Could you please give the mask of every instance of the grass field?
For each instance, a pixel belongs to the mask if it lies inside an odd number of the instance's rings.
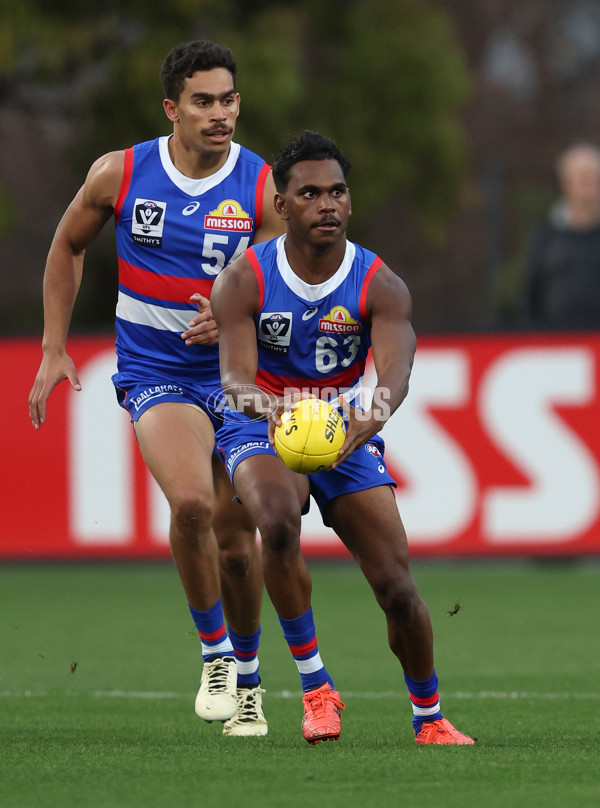
[[[300,734],[301,703],[298,677],[270,604],[265,599],[261,664],[269,735],[263,739],[223,738],[220,725],[208,725],[196,718],[192,705],[200,674],[200,647],[173,567],[166,565],[0,566],[0,805],[4,808],[186,808],[190,806],[298,807],[453,806],[600,806],[600,629],[600,563],[557,564],[463,562],[459,563],[414,563],[413,571],[431,611],[436,639],[436,657],[443,711],[458,728],[478,738],[475,748],[416,747],[412,733],[411,712],[399,666],[387,648],[384,622],[361,575],[352,564],[313,564],[314,602],[320,650],[346,704],[341,741],[309,747]],[[456,615],[448,616],[457,601],[462,606]]]

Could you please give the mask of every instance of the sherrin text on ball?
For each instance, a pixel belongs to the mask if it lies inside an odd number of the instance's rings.
[[[325,401],[314,398],[300,400],[296,408],[284,412],[281,416],[281,426],[276,427],[274,437],[276,450],[287,467],[298,473],[309,474],[326,469],[334,463],[344,442],[346,431],[344,421],[338,410]]]

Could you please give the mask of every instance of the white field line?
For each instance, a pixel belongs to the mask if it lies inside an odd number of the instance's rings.
[[[442,691],[440,695],[445,699],[482,700],[588,700],[597,701],[600,697],[600,692],[585,693],[577,692],[524,692],[510,691],[448,692]],[[190,699],[195,694],[171,691],[127,691],[115,689],[111,690],[97,690],[87,693],[66,691],[65,695],[76,697],[86,696],[99,699],[158,700]],[[407,692],[399,690],[382,692],[358,691],[343,691],[343,699],[371,700],[388,699],[407,699]],[[16,691],[0,690],[0,698],[43,698],[56,695],[56,691],[51,692],[30,690]],[[282,691],[267,691],[267,698],[286,699],[301,699],[300,691]]]

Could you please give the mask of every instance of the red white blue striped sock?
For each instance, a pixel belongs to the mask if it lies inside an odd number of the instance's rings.
[[[438,678],[434,670],[433,675],[426,680],[414,680],[405,674],[404,677],[409,691],[413,712],[413,726],[416,736],[421,729],[423,723],[437,720],[443,717],[440,708],[438,689]]]
[[[204,661],[211,661],[219,657],[234,656],[233,648],[225,627],[221,598],[211,608],[205,611],[197,610],[189,606],[190,611],[202,643],[202,654]]]
[[[296,663],[300,675],[302,687],[304,692],[318,688],[328,682],[335,690],[333,682],[324,666],[319,653],[312,610],[312,608],[299,617],[291,619],[279,618],[285,638]]]
[[[233,646],[237,667],[237,686],[254,687],[258,685],[260,681],[259,676],[259,661],[257,656],[261,629],[259,628],[257,632],[251,635],[240,635],[235,632],[229,626],[228,633]]]

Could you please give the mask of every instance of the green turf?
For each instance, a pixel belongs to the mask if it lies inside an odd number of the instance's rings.
[[[416,747],[412,736],[410,707],[398,665],[387,648],[384,622],[364,581],[352,564],[313,564],[314,602],[320,649],[347,706],[341,742],[308,747],[300,735],[301,704],[297,674],[270,604],[265,601],[261,661],[269,735],[263,739],[222,738],[219,725],[208,725],[194,717],[193,700],[200,672],[200,649],[175,572],[170,565],[0,566],[0,807],[5,808],[186,808],[190,806],[299,807],[412,806],[595,806],[600,804],[599,647],[600,567],[597,563],[541,564],[493,563],[414,563],[413,571],[432,614],[436,639],[436,657],[443,711],[459,728],[479,738],[475,748]],[[461,610],[449,616],[457,601]]]

